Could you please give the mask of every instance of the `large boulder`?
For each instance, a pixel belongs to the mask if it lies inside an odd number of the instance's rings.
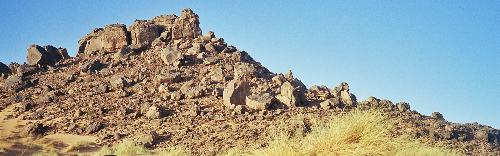
[[[49,54],[50,58],[54,60],[54,62],[58,62],[64,59],[70,58],[70,56],[68,54],[66,49],[61,47],[57,48],[51,45],[47,45],[43,47],[47,52]]]
[[[45,49],[40,46],[36,45],[32,44],[34,45],[30,45],[27,50],[28,52],[27,57],[27,61],[29,65],[37,65],[35,64],[44,65],[55,65],[55,61],[54,60]]]
[[[12,72],[10,68],[5,64],[1,62],[0,63],[0,74],[3,74],[1,73],[6,74],[11,74]]]
[[[229,107],[230,106],[234,104],[235,105],[245,105],[246,103],[246,96],[251,95],[249,83],[247,81],[245,77],[237,77],[229,82],[225,88],[223,92],[223,97],[224,105]]]
[[[265,93],[261,95],[255,95],[247,96],[246,99],[246,105],[250,108],[254,110],[264,110],[268,108],[274,100],[275,98],[268,93]]]
[[[202,35],[202,31],[200,27],[199,26],[200,22],[199,21],[199,16],[196,14],[190,9],[185,9],[181,11],[181,14],[179,18],[176,18],[172,29],[172,35],[173,39],[184,38],[195,38]]]
[[[185,59],[184,58],[184,55],[183,57],[182,52],[175,48],[169,47],[168,48],[164,48],[161,52],[160,50],[160,56],[162,60],[163,60],[165,64],[170,65],[178,66],[181,65],[181,60]]]
[[[127,29],[130,33],[131,40],[131,44],[144,45],[148,45],[153,41],[160,36],[159,30],[157,26],[153,24],[153,21],[145,20],[135,20],[135,22]]]
[[[106,25],[104,29],[100,28],[96,28],[89,34],[88,34],[78,41],[79,45],[80,45],[78,51],[78,56],[84,55],[87,56],[102,50],[108,52],[114,52],[118,49],[125,45],[129,45],[130,38],[124,24],[109,24],[111,25]]]
[[[13,75],[10,75],[7,79],[4,84],[4,87],[8,90],[17,90],[23,88],[25,85],[24,81],[23,83],[23,78],[20,76],[16,74],[11,74]]]
[[[281,93],[275,97],[275,98],[283,104],[288,106],[289,107],[294,107],[303,105],[307,104],[307,101],[306,96],[304,90],[303,90],[299,88],[301,87],[292,85],[290,82],[284,82],[280,89],[281,91]]]

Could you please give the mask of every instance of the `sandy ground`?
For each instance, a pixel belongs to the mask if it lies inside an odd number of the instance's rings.
[[[70,153],[84,153],[90,155],[94,152],[99,150],[99,147],[93,147],[87,148],[77,151],[66,152],[69,146],[81,141],[86,141],[95,143],[97,138],[92,136],[82,136],[67,134],[55,134],[42,137],[48,139],[55,141],[57,144],[45,149],[46,145],[37,141],[43,138],[30,137],[23,136],[22,131],[25,127],[27,123],[32,122],[36,122],[36,120],[20,120],[19,118],[7,119],[9,114],[11,114],[17,103],[15,103],[0,112],[0,155],[12,156],[25,155],[30,155],[38,153],[49,153],[51,149],[62,155],[67,155]]]

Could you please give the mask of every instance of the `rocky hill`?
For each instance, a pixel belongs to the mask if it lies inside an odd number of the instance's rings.
[[[459,124],[446,121],[438,111],[430,116],[422,115],[416,111],[412,111],[409,104],[404,102],[394,104],[390,101],[370,97],[368,101],[357,101],[355,96],[349,92],[349,85],[344,82],[337,86],[312,86],[308,88],[290,72],[283,74],[273,73],[256,61],[247,53],[227,44],[223,38],[218,38],[210,31],[203,35],[199,23],[199,16],[189,9],[184,9],[180,16],[172,15],[157,16],[150,20],[137,20],[128,28],[123,24],[111,24],[104,27],[95,29],[78,41],[79,47],[77,57],[70,57],[65,49],[45,46],[32,45],[28,47],[27,64],[10,63],[8,66],[0,62],[0,109],[5,115],[3,121],[17,119],[27,121],[23,128],[24,133],[43,136],[55,134],[69,134],[95,136],[100,145],[116,144],[124,140],[132,140],[143,146],[154,149],[169,146],[182,145],[191,150],[193,155],[213,155],[237,146],[266,146],[264,135],[274,125],[285,123],[293,127],[294,134],[307,135],[307,130],[313,123],[309,120],[334,115],[357,107],[366,108],[385,105],[384,111],[392,118],[399,119],[394,135],[406,134],[430,144],[439,144],[458,150],[464,154],[479,155],[500,155],[500,130],[476,123]]]

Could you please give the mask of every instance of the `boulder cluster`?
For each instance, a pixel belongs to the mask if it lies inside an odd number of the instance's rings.
[[[367,108],[374,107],[383,107],[394,116],[404,118],[413,124],[401,123],[401,128],[406,128],[410,125],[420,125],[420,130],[403,132],[419,137],[446,140],[457,146],[481,145],[490,149],[497,148],[500,138],[499,131],[483,126],[461,126],[447,122],[439,113],[429,117],[410,110],[409,104],[403,102],[395,104],[389,101],[370,97],[368,101],[357,101],[356,96],[349,92],[349,85],[345,82],[331,88],[324,86],[313,86],[308,88],[289,71],[285,74],[273,73],[251,57],[248,53],[226,43],[223,38],[217,38],[212,30],[203,35],[199,25],[199,17],[190,9],[183,9],[180,16],[172,15],[157,16],[150,20],[137,20],[128,28],[123,24],[113,24],[95,29],[78,41],[79,47],[76,57],[69,57],[65,49],[46,46],[31,45],[28,49],[28,64],[11,63],[8,66],[0,62],[0,110],[11,109],[0,113],[13,112],[7,118],[42,121],[28,124],[27,133],[41,135],[60,133],[97,136],[101,145],[118,143],[125,139],[132,140],[145,147],[154,148],[181,144],[191,150],[193,155],[212,155],[236,146],[247,146],[249,142],[265,147],[265,133],[276,125],[287,124],[295,135],[307,135],[310,120],[341,113],[345,110],[357,107]],[[481,141],[472,141],[480,137]]]

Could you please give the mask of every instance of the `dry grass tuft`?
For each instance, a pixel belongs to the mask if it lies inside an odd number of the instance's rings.
[[[115,154],[113,155],[128,156],[132,156],[142,154],[150,154],[150,151],[147,149],[141,146],[136,145],[135,142],[131,141],[124,141],[124,142],[116,146],[111,147],[105,146],[101,148],[101,150],[95,155],[110,155]]]
[[[78,141],[80,142],[76,142],[76,143],[69,146],[66,150],[66,152],[69,152],[78,150],[90,147],[92,147],[93,143],[94,144],[93,142],[85,141]]]

